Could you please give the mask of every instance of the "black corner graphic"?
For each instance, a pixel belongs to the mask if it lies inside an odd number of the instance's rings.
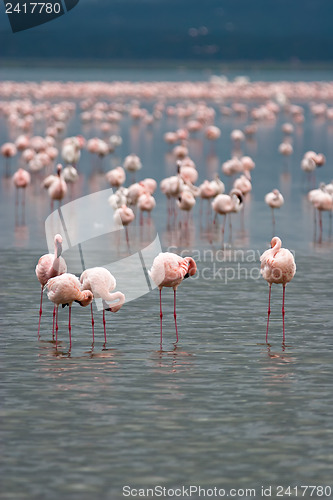
[[[68,11],[73,9],[79,2],[79,0],[47,0],[42,2],[37,0],[36,1],[28,0],[13,0],[10,2],[4,0],[5,10],[10,22],[13,33],[33,28],[45,23],[49,22],[63,15]]]
[[[65,1],[65,5],[67,10],[68,11],[74,8],[79,2],[79,0],[63,0]]]

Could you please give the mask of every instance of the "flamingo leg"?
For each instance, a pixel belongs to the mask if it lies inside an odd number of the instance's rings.
[[[285,343],[285,293],[286,285],[283,285],[283,302],[282,309],[283,327],[283,346]]]
[[[56,348],[57,350],[58,334],[58,306],[56,306]]]
[[[129,236],[128,232],[128,228],[129,227],[125,226],[126,241],[127,243],[128,251],[130,251]]]
[[[42,285],[41,290],[40,307],[39,312],[39,316],[38,333],[38,341],[40,338],[40,328],[42,312],[42,307],[43,291],[44,287]]]
[[[175,344],[177,344],[179,339],[178,334],[177,322],[176,305],[176,290],[174,290],[174,317],[175,323],[176,335],[176,339],[177,339]]]
[[[232,217],[230,212],[229,217],[229,240],[231,244],[232,241]]]
[[[94,346],[95,339],[94,336],[94,323],[95,323],[93,315],[93,311],[92,302],[91,305],[91,316],[92,332],[92,336],[93,342],[92,342]]]
[[[53,314],[53,324],[52,337],[52,341],[54,341],[54,337],[55,321],[56,309],[56,305],[54,305]]]
[[[226,218],[227,217],[226,214],[223,216],[222,231],[222,246],[224,246],[224,236],[225,232]]]
[[[71,325],[71,306],[69,306],[69,321],[68,325],[69,335],[69,348],[71,349],[72,344],[71,339],[71,328],[72,330]]]
[[[163,316],[162,309],[161,290],[160,288],[159,292],[160,298],[160,349],[162,352],[162,320]]]
[[[266,337],[266,343],[268,343],[268,338],[269,320],[271,312],[271,305],[270,307],[271,301],[271,289],[272,285],[270,283],[269,288],[269,300],[268,305],[267,320]]]
[[[106,337],[106,325],[105,314],[105,310],[103,307],[103,319],[104,335],[105,342],[104,344],[104,348],[106,345],[107,340]]]
[[[319,226],[320,228],[319,243],[323,242],[322,241],[322,234],[323,230],[322,219],[322,211],[319,211]]]

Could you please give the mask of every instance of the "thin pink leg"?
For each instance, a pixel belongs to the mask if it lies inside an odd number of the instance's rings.
[[[177,322],[176,305],[176,290],[174,290],[174,318],[175,322],[176,336],[176,344],[177,344],[179,339],[178,334]]]
[[[40,309],[39,312],[39,316],[38,333],[38,341],[40,338],[40,328],[42,312],[42,307],[43,291],[43,285],[41,288]]]
[[[271,289],[272,285],[270,283],[269,288],[269,300],[268,307],[267,320],[266,337],[266,343],[268,343],[268,338],[269,320],[271,312],[271,306],[270,308],[271,300]]]
[[[69,321],[68,325],[69,335],[69,348],[71,349],[72,344],[71,339],[71,306],[69,306]]]
[[[282,309],[283,327],[283,344],[285,344],[285,293],[286,285],[283,285],[283,302]]]
[[[224,215],[222,226],[222,246],[224,246],[224,236],[225,232],[226,218],[228,216]]]
[[[105,342],[104,344],[104,348],[106,345],[107,340],[106,337],[106,327],[105,314],[105,310],[103,307],[103,319],[104,335]]]
[[[161,289],[159,290],[160,296],[160,349],[162,352],[162,320],[163,316],[162,309],[161,290]]]
[[[94,323],[93,311],[92,302],[91,305],[91,317],[92,329],[92,333],[93,345],[95,340],[94,335],[94,325],[95,321]]]
[[[57,350],[58,334],[58,306],[56,306],[56,348]]]
[[[54,341],[54,337],[55,321],[56,309],[56,305],[54,305],[53,314],[53,324],[52,337],[52,341]]]
[[[323,230],[322,219],[322,211],[319,211],[319,226],[320,228],[319,243],[323,242],[322,241],[322,234]]]

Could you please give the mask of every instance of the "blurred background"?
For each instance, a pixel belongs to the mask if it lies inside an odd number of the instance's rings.
[[[175,0],[81,0],[77,6],[65,15],[39,27],[13,34],[4,7],[5,2],[0,5],[1,64],[28,64],[34,63],[71,64],[74,59],[77,64],[115,64],[166,65],[176,61],[206,66],[220,64],[249,65],[264,64],[268,66],[280,65],[297,66],[307,65],[326,66],[332,64],[332,29],[333,3],[328,0],[233,0]]]

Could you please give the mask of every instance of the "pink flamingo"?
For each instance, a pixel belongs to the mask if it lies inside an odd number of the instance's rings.
[[[151,211],[155,208],[156,204],[156,202],[154,198],[149,192],[146,192],[139,196],[138,200],[137,205],[140,210],[140,223],[142,226],[143,222],[143,213],[144,211],[148,212],[149,220],[150,222],[151,218]]]
[[[56,308],[56,347],[57,345],[58,323],[58,308],[61,303],[64,308],[67,304],[69,307],[69,321],[68,325],[69,333],[69,347],[71,350],[71,308],[74,301],[77,302],[84,307],[88,306],[93,300],[93,293],[89,290],[81,291],[81,283],[75,275],[68,273],[64,273],[48,280],[46,285],[48,290],[48,299],[54,303]]]
[[[58,200],[60,202],[64,198],[67,193],[67,185],[65,181],[62,176],[62,165],[58,163],[57,168],[57,175],[51,183],[48,188],[48,193],[51,199],[51,210],[53,210],[53,206],[54,200]]]
[[[266,194],[265,197],[265,202],[272,210],[272,221],[273,233],[274,235],[275,227],[275,217],[274,210],[280,208],[284,203],[284,198],[282,194],[280,193],[278,189],[274,189],[273,191]]]
[[[41,285],[41,290],[40,307],[39,314],[38,335],[38,339],[40,336],[40,327],[42,312],[42,304],[43,294],[44,288],[50,278],[66,273],[67,269],[65,260],[61,257],[62,251],[62,238],[60,234],[56,234],[54,238],[54,254],[48,253],[41,256],[35,269],[36,275]],[[53,336],[54,334],[55,308],[54,307],[53,316]]]
[[[25,204],[25,188],[29,185],[31,181],[31,177],[29,172],[22,168],[20,168],[14,173],[13,177],[13,181],[16,188],[16,205],[18,205],[19,195],[19,189],[23,189],[23,207]]]
[[[9,174],[9,162],[10,158],[11,158],[17,154],[17,148],[15,144],[13,143],[7,142],[2,145],[1,149],[1,153],[4,157],[6,159],[5,162],[5,175],[8,176]]]
[[[283,327],[283,345],[285,342],[285,292],[286,284],[290,282],[294,276],[296,271],[296,266],[294,257],[289,250],[281,247],[282,243],[280,237],[274,237],[271,241],[271,248],[265,251],[260,257],[261,267],[261,273],[263,277],[269,284],[269,294],[268,313],[266,333],[266,344],[268,340],[268,335],[269,321],[271,310],[270,306],[271,298],[271,287],[273,283],[279,284],[283,284],[283,303],[282,307]]]
[[[126,179],[126,177],[125,170],[120,166],[117,167],[108,171],[105,176],[107,181],[110,183],[111,187],[116,187],[118,188],[123,185]]]
[[[163,287],[172,287],[174,291],[174,316],[176,332],[176,345],[179,339],[178,334],[176,308],[176,292],[177,288],[182,281],[187,278],[194,275],[196,273],[197,267],[193,258],[189,257],[183,258],[173,253],[164,252],[155,257],[151,270],[149,272],[150,277],[159,288],[160,302],[160,348],[162,351],[162,317],[163,319],[162,309],[161,292]]]
[[[224,219],[222,227],[222,245],[224,242],[224,237],[226,218],[228,214],[235,213],[239,213],[243,206],[243,197],[242,192],[238,189],[233,188],[229,195],[224,194],[220,194],[213,199],[212,206],[213,209],[216,213],[216,218],[218,214],[224,215]],[[231,217],[230,220],[230,234],[232,229],[231,222]]]
[[[122,292],[109,293],[116,288],[116,280],[112,274],[105,268],[101,267],[95,267],[86,270],[80,275],[81,289],[84,290],[90,290],[93,294],[95,298],[102,298],[103,303],[107,302],[107,308],[103,307],[103,315],[104,337],[105,340],[104,347],[106,346],[106,333],[105,310],[112,312],[117,312],[123,305],[125,301],[125,296]],[[93,343],[94,345],[94,321],[92,303],[91,304],[91,315],[92,323]],[[116,300],[116,303],[112,303]]]
[[[128,230],[127,226],[135,219],[135,215],[132,209],[126,205],[122,205],[121,207],[115,210],[113,218],[114,218],[114,222],[119,226],[125,226],[126,238],[128,248],[129,250],[129,239]]]

